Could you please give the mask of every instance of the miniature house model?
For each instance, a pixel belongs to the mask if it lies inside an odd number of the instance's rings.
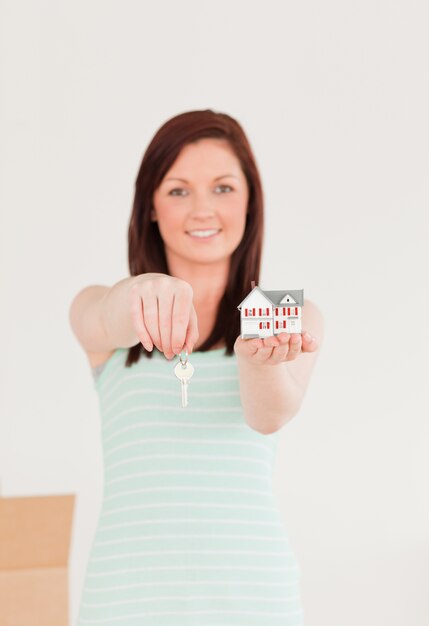
[[[283,332],[291,333],[301,333],[301,314],[304,303],[304,290],[286,290],[264,291],[252,281],[252,290],[237,307],[240,311],[241,333],[241,338],[261,338],[279,334]]]

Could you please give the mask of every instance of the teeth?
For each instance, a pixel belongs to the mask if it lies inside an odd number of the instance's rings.
[[[220,229],[215,229],[211,230],[201,230],[189,231],[190,236],[205,237],[210,236],[218,232],[219,232]]]

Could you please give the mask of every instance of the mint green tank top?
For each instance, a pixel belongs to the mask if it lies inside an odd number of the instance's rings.
[[[272,487],[272,471],[279,432],[264,436],[248,426],[241,406],[236,355],[226,356],[224,348],[190,354],[189,358],[195,372],[188,385],[188,407],[181,407],[181,384],[173,372],[179,356],[169,360],[155,348],[151,360],[143,356],[129,368],[125,366],[128,349],[119,348],[114,352],[94,383],[99,398],[104,474],[102,504],[86,568],[80,602],[77,626],[302,626],[304,617],[300,589],[300,567],[291,546]]]

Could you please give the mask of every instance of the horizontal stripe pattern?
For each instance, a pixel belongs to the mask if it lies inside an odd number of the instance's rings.
[[[77,625],[166,626],[260,626],[263,620],[264,626],[302,626],[304,622],[300,593],[300,568],[290,544],[272,487],[272,475],[279,432],[264,436],[247,426],[241,406],[236,355],[227,356],[224,349],[193,353],[188,357],[195,369],[188,386],[188,406],[182,409],[180,382],[173,373],[178,356],[170,361],[155,348],[151,360],[143,357],[129,368],[124,366],[128,350],[120,348],[115,351],[94,382],[99,399],[104,470],[102,505],[86,568]]]

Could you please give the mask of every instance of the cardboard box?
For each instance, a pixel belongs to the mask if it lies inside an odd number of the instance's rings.
[[[19,497],[0,497],[0,626],[69,626],[69,602],[68,563],[70,539],[75,499],[75,494],[64,495]]]

